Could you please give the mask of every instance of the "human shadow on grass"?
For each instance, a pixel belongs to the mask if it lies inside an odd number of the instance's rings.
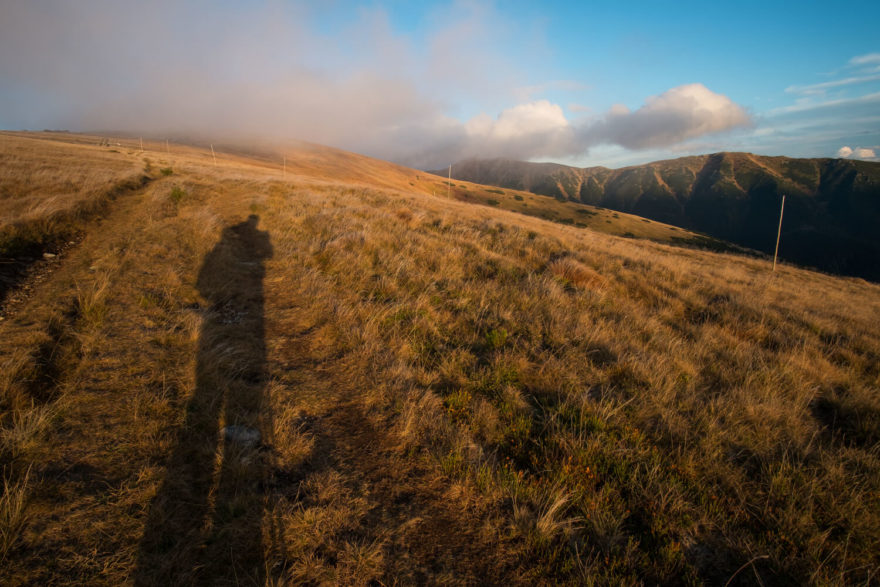
[[[265,260],[273,254],[268,232],[257,229],[258,217],[253,215],[245,221],[225,228],[220,241],[205,257],[196,286],[210,305],[205,311],[198,344],[195,389],[186,406],[184,419],[168,461],[165,476],[151,505],[141,543],[134,578],[137,585],[224,584],[264,584],[265,556],[262,534],[264,502],[262,494],[268,465],[262,441],[273,428],[265,408],[267,380],[263,285]]]

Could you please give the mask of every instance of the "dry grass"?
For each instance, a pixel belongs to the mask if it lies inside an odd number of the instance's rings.
[[[560,279],[563,283],[574,287],[595,289],[600,288],[606,284],[606,280],[595,270],[590,268],[579,262],[566,257],[551,262],[548,267],[549,272]]]
[[[0,562],[4,561],[20,537],[27,520],[26,504],[30,472],[28,469],[19,479],[12,481],[4,477],[3,482],[3,492],[0,498]]]
[[[741,248],[680,228],[656,221],[596,206],[582,204],[571,201],[563,201],[525,191],[493,188],[456,180],[451,190],[451,196],[460,201],[485,205],[539,218],[561,224],[628,238],[643,239],[722,251],[738,251],[754,254]],[[432,190],[438,196],[445,195],[445,180],[442,186]]]
[[[114,149],[100,149],[79,145],[65,145],[49,140],[17,136],[11,133],[0,133],[0,166],[4,170],[0,177],[0,203],[3,213],[0,219],[0,257],[14,256],[35,246],[41,247],[69,237],[80,229],[82,220],[103,210],[110,199],[141,184],[144,164]]]
[[[154,154],[154,165],[175,170],[113,205],[99,230],[87,230],[86,239],[10,321],[0,322],[0,361],[12,366],[1,381],[4,438],[27,437],[1,456],[10,483],[19,483],[30,469],[26,517],[0,574],[3,583],[142,583],[167,581],[348,584],[473,582],[706,583],[871,583],[880,571],[880,333],[880,287],[860,281],[825,276],[784,266],[772,276],[767,262],[614,237],[482,206],[431,197],[421,178],[359,159],[346,183],[331,182],[343,155],[312,150],[282,178],[276,166],[225,155],[217,169],[203,150],[178,148],[170,155]],[[272,246],[272,256],[253,257],[254,241],[239,245],[229,234],[254,214]],[[220,431],[230,423],[260,430],[260,446],[244,449],[224,444]],[[51,414],[36,427],[22,424],[32,409]],[[174,186],[186,195],[169,201]]]

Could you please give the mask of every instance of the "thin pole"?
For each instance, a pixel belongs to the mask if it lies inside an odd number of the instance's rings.
[[[167,138],[166,140],[166,153],[169,154],[170,154],[169,143]]]
[[[144,152],[143,141],[142,137],[140,137],[140,146],[142,154]]]
[[[449,166],[449,171],[447,189],[447,198],[450,199],[451,181],[451,163]]]
[[[283,160],[283,177],[286,177],[286,155],[284,155]]]
[[[212,155],[214,164],[215,167],[216,165],[216,156],[214,151],[213,144],[211,144]]]
[[[782,195],[782,201],[780,211],[779,223],[778,230],[774,255],[773,268],[773,272],[775,272],[777,261],[778,251],[781,234],[781,229],[784,209],[785,195]]]

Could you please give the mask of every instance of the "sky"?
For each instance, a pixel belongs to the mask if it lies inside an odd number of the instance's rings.
[[[0,129],[62,129],[85,132],[122,131],[156,137],[196,137],[215,140],[312,141],[424,169],[438,169],[467,158],[507,157],[584,166],[618,167],[695,154],[729,151],[796,157],[838,157],[880,161],[880,3],[741,1],[734,3],[671,1],[590,2],[450,1],[321,2],[218,0],[0,0]]]

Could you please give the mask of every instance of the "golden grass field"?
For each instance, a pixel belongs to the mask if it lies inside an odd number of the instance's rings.
[[[1,301],[0,342],[0,583],[5,584],[667,584],[874,584],[880,568],[880,286],[782,265],[772,274],[768,260],[673,246],[682,231],[628,217],[521,193],[457,182],[449,200],[443,178],[323,147],[297,144],[272,158],[218,150],[216,166],[209,148],[139,141],[50,133],[0,133],[0,257],[77,235],[57,257],[32,265],[42,280],[14,302]],[[540,215],[584,217],[585,228],[512,212],[525,203]],[[234,430],[260,433],[253,443],[235,438]],[[23,287],[31,277],[18,275],[10,290]]]

